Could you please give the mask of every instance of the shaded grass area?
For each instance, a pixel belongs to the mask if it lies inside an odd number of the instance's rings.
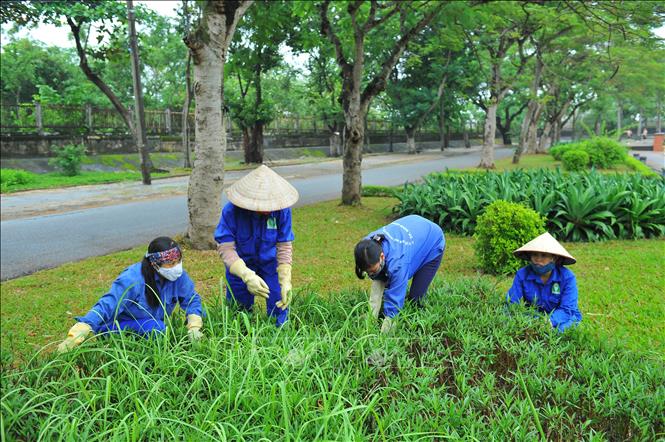
[[[39,358],[22,369],[3,372],[3,429],[10,439],[123,440],[445,440],[657,440],[665,430],[665,367],[661,361],[646,360],[610,345],[597,343],[580,329],[562,335],[551,330],[542,318],[535,318],[518,308],[506,316],[500,291],[494,290],[492,278],[458,278],[452,283],[443,274],[436,279],[424,310],[404,309],[391,336],[378,334],[378,324],[367,318],[366,294],[354,288],[329,294],[312,288],[294,300],[290,324],[278,330],[262,315],[249,316],[213,302],[205,321],[206,340],[191,345],[186,338],[182,315],[175,318],[167,333],[148,342],[125,335],[89,341],[72,353]]]
[[[665,300],[662,294],[665,289],[665,240],[640,240],[636,241],[611,241],[600,243],[566,243],[565,247],[579,260],[572,268],[577,276],[580,294],[580,309],[585,316],[580,329],[599,340],[617,343],[632,350],[647,353],[662,359],[665,354]],[[1,283],[0,300],[2,307],[0,316],[2,359],[4,364],[23,361],[44,345],[63,339],[67,330],[74,322],[73,316],[84,314],[109,287],[118,274],[127,266],[140,260],[145,252],[145,245],[127,251],[91,258]],[[356,279],[352,251],[355,243],[368,233],[392,219],[392,208],[398,200],[390,198],[364,198],[361,207],[338,206],[337,200],[293,209],[293,222],[295,234],[293,283],[297,297],[309,293],[326,294],[349,290],[369,290],[369,281]],[[223,266],[215,251],[195,251],[184,248],[185,267],[206,302],[215,302],[218,296],[219,279],[224,273]],[[478,276],[472,238],[446,234],[447,244],[445,256],[439,274],[446,280]],[[512,278],[492,278],[503,294],[509,288]]]

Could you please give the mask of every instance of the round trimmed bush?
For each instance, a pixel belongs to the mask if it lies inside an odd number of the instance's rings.
[[[578,150],[571,150],[565,153],[562,157],[562,163],[565,170],[572,171],[581,171],[586,170],[589,166],[590,156],[583,150]]]
[[[504,274],[513,273],[524,265],[524,261],[513,256],[513,251],[537,236],[545,232],[545,223],[546,219],[533,210],[522,205],[501,200],[497,200],[488,206],[482,215],[478,217],[477,224],[474,236],[475,240],[474,247],[481,269],[487,273],[496,274]]]

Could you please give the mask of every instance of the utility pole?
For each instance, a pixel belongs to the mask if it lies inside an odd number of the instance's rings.
[[[136,120],[134,137],[140,154],[141,171],[143,184],[150,185],[151,181],[150,171],[152,166],[147,147],[147,139],[145,125],[145,119],[140,70],[138,47],[136,34],[134,9],[132,0],[127,0],[127,4],[129,35],[129,44],[131,55],[132,66],[133,86],[135,98],[135,114]]]

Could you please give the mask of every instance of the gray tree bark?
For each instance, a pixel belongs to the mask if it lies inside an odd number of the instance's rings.
[[[189,182],[188,199],[189,224],[187,235],[194,249],[211,249],[216,247],[213,236],[221,211],[221,195],[224,178],[224,155],[226,148],[226,122],[222,115],[223,103],[223,70],[227,52],[237,25],[247,8],[252,4],[252,0],[230,1],[217,1],[209,0],[203,3],[203,13],[198,27],[184,39],[190,50],[194,64],[194,90],[196,105],[196,156]]]

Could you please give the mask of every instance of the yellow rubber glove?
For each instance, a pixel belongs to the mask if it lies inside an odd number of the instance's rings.
[[[92,331],[91,326],[85,323],[81,322],[77,322],[74,326],[72,326],[68,332],[67,338],[60,344],[57,349],[59,353],[63,353],[67,352],[71,350],[82,343],[85,339]]]
[[[202,317],[198,315],[194,314],[187,315],[187,326],[189,338],[193,341],[199,341],[203,336],[202,332],[200,331],[203,325]]]
[[[369,301],[372,317],[376,319],[379,315],[383,299],[383,295],[386,283],[380,280],[374,280],[371,287]]]
[[[250,293],[255,296],[261,296],[268,300],[269,294],[269,288],[263,279],[258,276],[255,272],[248,268],[242,259],[237,259],[229,268],[230,273],[242,279]]]
[[[292,299],[291,292],[292,294],[291,274],[292,266],[289,264],[280,264],[277,268],[278,278],[281,289],[281,300],[276,303],[277,307],[284,310],[288,307]]]
[[[385,317],[383,321],[381,329],[381,333],[387,334],[390,333],[393,328],[394,324],[393,319],[388,317]]]

